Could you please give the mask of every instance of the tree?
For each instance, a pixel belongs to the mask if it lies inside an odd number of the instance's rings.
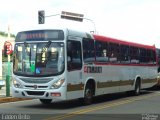
[[[0,35],[6,37],[8,36],[8,33],[7,33],[0,31]],[[14,34],[10,34],[12,35],[10,36],[15,38],[15,35]]]

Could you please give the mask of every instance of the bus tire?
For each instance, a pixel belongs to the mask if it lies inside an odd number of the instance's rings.
[[[84,105],[90,105],[92,103],[93,99],[93,95],[94,91],[92,85],[88,84],[87,83],[85,90],[84,97],[83,101]]]
[[[39,99],[42,104],[50,104],[52,101],[52,99]]]
[[[135,82],[137,83],[135,85],[134,95],[138,96],[139,94],[140,96],[141,90],[141,83],[139,79]]]

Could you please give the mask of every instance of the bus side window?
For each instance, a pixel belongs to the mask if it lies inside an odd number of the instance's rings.
[[[94,62],[95,60],[95,55],[94,44],[94,40],[87,38],[83,38],[83,59],[85,63],[90,62]]]
[[[108,43],[106,42],[97,41],[95,42],[96,54],[96,61],[99,62],[108,62],[109,58],[108,57]]]
[[[146,59],[147,61],[146,56],[147,52],[146,49],[142,48],[140,48],[140,63],[142,64],[146,64]]]
[[[113,43],[109,43],[109,61],[112,63],[119,63],[120,61],[120,56],[119,58],[120,54],[120,52],[119,48],[120,50],[119,44]]]
[[[131,59],[130,58],[131,63],[136,64],[140,63],[139,62],[139,48],[135,47],[132,47],[131,45],[130,49],[130,53]]]
[[[156,56],[155,58],[156,54],[155,56],[156,53],[152,50],[148,50],[147,48],[147,63],[150,64],[154,64],[152,63],[156,64]]]
[[[82,62],[81,47],[81,43],[78,41],[76,41],[68,40],[67,45],[67,69],[70,71],[74,70],[78,70],[82,68]]]
[[[120,60],[121,58],[121,62],[122,64],[126,64],[130,63],[129,49],[129,46],[125,45],[121,45],[120,47],[121,51],[120,56],[121,56]]]

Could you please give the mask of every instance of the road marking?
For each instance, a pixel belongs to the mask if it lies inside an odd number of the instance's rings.
[[[68,114],[55,117],[48,119],[45,120],[60,120],[72,117],[82,114],[95,111],[102,109],[116,106],[124,104],[131,102],[132,101],[126,101],[124,102],[120,102],[107,105],[99,106],[91,108],[79,110],[74,112],[68,113]]]
[[[72,112],[64,114],[65,115],[60,115],[55,117],[51,117],[43,120],[60,120],[76,116],[82,114],[91,112],[99,110],[108,108],[122,105],[136,101],[145,99],[156,96],[159,96],[160,94],[154,94],[153,92],[153,94],[145,96],[139,96],[135,98],[131,98],[127,100],[123,100],[123,101],[121,100],[120,102],[108,103],[102,104],[98,106],[86,108]]]

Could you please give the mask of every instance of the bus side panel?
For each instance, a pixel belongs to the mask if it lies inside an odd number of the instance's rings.
[[[156,69],[155,67],[139,66],[131,66],[109,65],[102,65],[97,67],[102,67],[102,72],[100,73],[90,73],[84,74],[84,78],[91,77],[92,75],[94,79],[95,77],[96,85],[96,90],[95,95],[98,95],[112,93],[128,91],[133,90],[135,89],[135,85],[136,77],[139,76],[142,80],[142,84],[141,88],[146,88],[151,87],[156,84]],[[93,67],[95,67],[94,65]]]
[[[78,98],[83,97],[84,85],[82,81],[82,75],[83,77],[81,70],[75,70],[77,71],[73,71],[67,72],[67,99],[74,99]]]
[[[96,84],[96,88],[95,95],[100,95],[105,94],[118,92],[119,90],[119,78],[117,76],[118,70],[111,67],[112,66],[98,65],[95,65],[91,66],[86,66],[90,69],[87,71],[88,72],[84,74],[85,77],[83,78],[87,78],[92,77],[95,79]],[[99,70],[100,69],[102,70]]]
[[[120,92],[124,91],[128,91],[133,89],[133,86],[134,78],[131,79],[130,76],[131,76],[130,72],[130,68],[127,66],[111,65],[103,65],[102,67],[103,71],[102,69],[102,74],[100,74],[96,76],[97,82],[98,83],[102,83],[102,84],[104,83],[105,85],[103,87],[97,87],[97,91],[96,91],[97,93],[96,94],[98,95],[112,93]],[[98,86],[98,84],[96,85]]]
[[[155,66],[152,67],[151,65],[150,67],[146,67],[147,71],[147,74],[143,74],[144,76],[142,80],[142,84],[141,88],[148,88],[153,86],[157,84],[157,67]]]

